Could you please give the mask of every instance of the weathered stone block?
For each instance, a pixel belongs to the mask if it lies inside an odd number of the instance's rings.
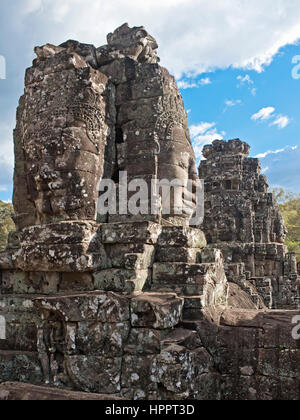
[[[202,320],[206,317],[205,316],[202,311],[201,308],[184,308],[183,311],[183,321],[197,321]]]
[[[141,356],[133,355],[125,355],[123,359],[122,370],[122,388],[129,388],[136,391],[133,392],[141,397],[138,399],[145,399],[147,389],[151,388],[151,384],[153,389],[155,384],[153,382],[151,376],[152,365],[155,355],[145,355]],[[133,398],[133,393],[130,397]]]
[[[201,257],[202,250],[199,248],[194,248],[174,247],[168,246],[166,247],[158,247],[155,258],[156,262],[184,262],[190,264],[196,264],[202,262]]]
[[[0,401],[19,401],[23,400],[30,401],[103,401],[107,400],[107,394],[101,394],[77,392],[55,388],[52,388],[48,386],[36,386],[29,384],[25,384],[17,382],[6,382],[0,385]],[[117,401],[122,399],[114,395],[109,395],[109,399]]]
[[[65,70],[70,70],[76,68],[83,68],[88,67],[87,63],[77,54],[69,54],[64,49],[52,55],[49,55],[45,61],[39,61],[37,66],[30,68],[26,71],[26,76],[25,80],[26,86],[35,83],[41,82],[44,78],[44,76],[54,73],[61,72]]]
[[[159,284],[163,286],[168,284],[173,285],[188,284],[193,285],[198,284],[204,286],[206,281],[206,276],[212,275],[215,269],[215,264],[196,264],[174,263],[155,263],[153,267],[153,284],[155,285]]]
[[[143,328],[132,328],[127,342],[125,348],[125,353],[128,353],[132,355],[152,354],[156,354],[160,353],[161,346],[160,333],[159,331],[153,329]]]
[[[17,382],[20,381],[33,384],[43,384],[43,379],[41,369],[37,353],[33,352],[4,351],[0,351],[0,382],[15,381]]]
[[[155,223],[149,222],[136,222],[132,223],[125,223],[107,224],[101,226],[102,232],[102,240],[104,244],[126,244],[134,242],[137,243],[139,242],[152,245],[156,243],[159,235],[161,231],[161,226]]]
[[[180,322],[182,314],[183,303],[183,299],[179,298],[174,294],[145,293],[132,299],[131,302],[131,322],[133,327],[137,327],[161,329],[165,329],[172,328]]]
[[[173,344],[163,350],[157,357],[153,363],[152,368],[152,373],[151,378],[154,382],[161,383],[167,390],[176,394],[182,394],[189,395],[191,391],[195,386],[195,381],[198,376],[204,373],[208,373],[210,368],[212,365],[211,358],[204,348],[193,351],[188,351],[183,347]]]
[[[35,293],[48,294],[54,294],[58,292],[60,287],[61,277],[60,273],[54,272],[53,273],[49,272],[32,272],[28,273],[28,277],[26,282],[26,286],[34,289]],[[17,287],[20,293],[25,288],[20,288],[21,284]]]
[[[127,298],[110,292],[93,292],[89,293],[85,293],[53,297],[39,297],[34,300],[34,304],[38,310],[56,312],[68,322],[95,321],[112,323],[116,323],[128,321],[130,319],[129,308],[129,302]]]
[[[80,354],[89,355],[102,356],[109,355],[115,357],[122,357],[124,346],[129,334],[130,327],[129,322],[108,323],[92,322],[79,322],[75,338],[75,351]]]
[[[90,291],[94,290],[94,284],[93,277],[91,273],[78,273],[74,272],[76,273],[62,273],[61,275],[61,279],[59,285],[59,290],[60,292],[73,291]]]
[[[25,285],[26,283],[27,278],[27,274],[20,271],[14,270],[5,270],[0,272],[0,294],[9,294],[15,292],[13,291],[20,288],[22,291],[23,287],[20,285]],[[25,291],[23,292],[28,291],[29,287],[28,285],[28,287],[23,290]]]
[[[6,336],[5,340],[0,339],[0,350],[13,351],[33,352],[37,352],[37,334],[36,317],[32,317],[24,315],[22,316],[18,316],[11,314],[5,314],[5,322],[6,320],[5,329]]]
[[[91,271],[103,266],[107,266],[107,257],[103,248],[100,248],[97,254],[90,253],[88,243],[70,245],[66,244],[42,245],[38,244],[37,245],[23,246],[18,255],[16,262],[16,266],[23,271],[32,271],[45,272],[49,271],[60,272],[82,272]]]
[[[215,249],[206,247],[206,248],[203,249],[201,253],[201,262],[204,263],[215,263],[222,264],[223,266],[224,262],[222,253],[219,249]]]
[[[207,244],[206,239],[204,234],[202,230],[192,228],[188,228],[181,226],[174,226],[172,227],[164,227],[158,241],[158,245],[162,247],[167,247],[174,246],[192,248],[201,248],[199,249],[205,248],[206,244]]]
[[[82,390],[88,392],[93,392],[109,394],[113,394],[118,393],[121,389],[121,376],[122,358],[118,357],[113,358],[109,357],[91,356],[66,356],[65,361],[65,367],[69,377],[75,389]]]
[[[176,328],[171,331],[166,333],[166,334],[162,339],[162,344],[163,348],[166,348],[173,344],[183,347],[187,348],[187,349],[191,350],[202,347],[202,342],[197,331],[190,330],[182,328]]]
[[[15,313],[13,314],[21,313],[34,314],[35,310],[33,301],[34,297],[33,295],[24,295],[26,296],[18,295],[3,295],[1,296],[0,297],[0,313],[6,314]]]
[[[145,284],[150,277],[150,270],[139,270],[117,269],[110,269],[108,270],[103,270],[99,272],[94,274],[95,288],[101,290],[119,292],[131,293],[135,291],[142,291]]]
[[[96,232],[99,227],[96,223],[86,222],[81,222],[67,221],[65,222],[55,223],[38,226],[33,226],[23,229],[20,233],[20,239],[21,243],[30,245],[34,242],[36,244],[79,244],[84,242],[91,243],[91,238]]]
[[[135,270],[144,270],[152,267],[154,260],[154,255],[155,249],[153,245],[147,245],[140,243],[134,243],[130,244],[120,244],[106,245],[106,251],[109,259],[113,268],[123,268]]]

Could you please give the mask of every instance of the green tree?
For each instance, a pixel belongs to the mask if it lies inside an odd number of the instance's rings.
[[[273,192],[279,205],[281,210],[284,217],[288,232],[286,243],[288,247],[290,252],[295,252],[297,255],[298,261],[300,261],[300,195],[297,195],[290,192],[287,192],[282,189],[275,189]]]
[[[7,240],[9,232],[13,231],[16,229],[14,223],[12,219],[13,212],[13,208],[12,204],[8,204],[1,201],[0,202],[0,252],[4,250],[6,248],[7,244]]]

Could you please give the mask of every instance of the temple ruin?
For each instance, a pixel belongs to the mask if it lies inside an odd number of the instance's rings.
[[[18,394],[28,385],[28,393],[33,392],[35,386],[47,386],[48,396],[59,388],[66,399],[84,398],[82,393],[101,394],[98,398],[148,400],[300,399],[300,337],[293,335],[294,321],[299,314],[299,278],[295,256],[288,253],[284,243],[286,231],[282,217],[256,159],[248,158],[249,146],[239,140],[219,141],[205,147],[198,175],[196,160],[190,138],[186,111],[174,78],[159,63],[156,40],[142,27],[131,28],[126,24],[107,36],[107,45],[98,48],[75,41],[68,41],[58,46],[48,44],[35,49],[37,57],[26,73],[24,95],[20,98],[14,135],[15,153],[14,198],[16,232],[11,234],[7,250],[0,254],[0,318],[5,321],[5,336],[0,336],[0,383],[17,382],[21,385],[7,385],[7,391]],[[99,185],[104,178],[113,181],[118,197],[123,194],[122,175],[125,171],[130,181],[144,180],[155,199],[156,211],[127,214],[118,204],[116,214],[100,214],[99,209]],[[179,180],[185,186],[190,180],[194,188],[188,195],[174,189],[169,209],[161,189],[153,187],[153,180]],[[205,182],[205,218],[201,225],[191,223],[197,203],[196,187],[201,179]],[[178,207],[182,201],[184,211],[179,214]],[[149,199],[141,207],[149,206]]]
[[[206,159],[201,161],[199,169],[199,176],[205,180],[205,219],[202,227],[210,246],[222,250],[228,280],[238,284],[242,288],[250,293],[258,304],[277,309],[295,309],[299,308],[300,289],[296,255],[288,252],[285,242],[287,232],[279,208],[276,204],[273,194],[268,192],[269,186],[266,177],[262,174],[259,160],[248,157],[250,150],[249,145],[237,139],[228,142],[218,141],[204,148],[203,155]]]

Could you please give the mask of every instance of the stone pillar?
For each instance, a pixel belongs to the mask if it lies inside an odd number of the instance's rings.
[[[217,141],[203,148],[203,155],[206,160],[201,161],[199,169],[199,177],[205,180],[205,218],[202,226],[210,246],[222,249],[225,259],[225,267],[232,269],[232,264],[245,264],[246,270],[251,272],[252,283],[263,284],[277,284],[283,273],[283,264],[287,249],[284,243],[286,235],[286,228],[279,208],[276,204],[273,195],[268,192],[268,182],[266,177],[262,174],[259,160],[248,157],[251,147],[238,139],[227,141]],[[269,290],[261,295],[269,307],[271,301],[276,302],[276,297],[270,300],[269,295],[273,292]],[[235,281],[235,279],[230,277],[230,271],[226,270],[230,280]],[[261,286],[257,288],[262,291]],[[268,299],[264,299],[267,294]]]
[[[24,94],[20,101],[17,117],[17,126],[15,132],[15,156],[16,160],[15,175],[14,203],[16,225],[20,233],[21,247],[16,262],[17,267],[25,271],[88,271],[94,267],[92,252],[101,253],[101,250],[90,250],[91,241],[97,229],[96,221],[97,213],[98,185],[103,176],[111,178],[115,145],[114,133],[115,115],[113,100],[115,91],[114,86],[105,75],[94,69],[79,55],[71,49],[46,45],[35,50],[38,57],[26,73]]]
[[[116,178],[118,183],[118,172],[127,171],[129,181],[140,179],[146,181],[149,193],[151,189],[151,182],[158,180],[170,182],[178,178],[183,188],[175,188],[170,201],[171,205],[169,210],[161,189],[156,188],[154,192],[154,198],[158,204],[162,200],[158,214],[136,215],[129,214],[129,219],[136,221],[141,220],[161,221],[161,216],[167,223],[188,226],[195,207],[193,192],[187,196],[184,203],[183,189],[187,184],[188,179],[196,182],[198,178],[195,167],[195,157],[190,140],[187,117],[181,96],[174,79],[167,70],[159,66],[157,54],[157,43],[147,32],[143,27],[137,28],[130,28],[125,24],[107,37],[108,45],[101,47],[97,50],[97,58],[100,71],[109,76],[116,86],[117,128],[117,157]],[[117,217],[111,217],[110,221],[128,220],[128,215],[123,216],[118,213]],[[184,211],[178,216],[177,211],[178,205],[183,207]]]

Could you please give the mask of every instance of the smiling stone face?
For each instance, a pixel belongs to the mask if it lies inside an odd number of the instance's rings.
[[[15,132],[16,159],[14,203],[17,216],[17,224],[20,228],[37,224],[54,222],[58,220],[96,220],[97,183],[104,172],[106,145],[114,150],[114,143],[110,141],[114,115],[109,115],[107,103],[111,101],[112,86],[105,75],[93,69],[78,55],[60,47],[51,48],[47,46],[36,49],[38,58],[27,72],[25,92],[19,106],[17,128]]]

